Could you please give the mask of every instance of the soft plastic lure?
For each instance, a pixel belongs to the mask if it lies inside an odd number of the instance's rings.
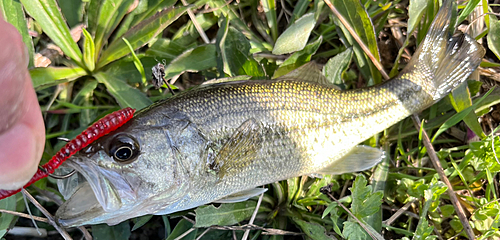
[[[99,120],[93,124],[59,150],[52,158],[51,160],[38,169],[34,176],[31,179],[23,188],[27,187],[39,180],[46,177],[54,172],[65,160],[91,143],[103,136],[115,130],[131,119],[136,109],[129,108],[125,108],[109,114]],[[16,190],[0,190],[0,200],[13,195],[21,191],[21,188]]]

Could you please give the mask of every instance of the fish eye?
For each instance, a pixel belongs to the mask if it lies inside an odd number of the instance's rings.
[[[112,139],[108,147],[108,155],[112,157],[116,161],[120,163],[130,163],[136,159],[140,152],[139,145],[136,140],[132,137],[128,135],[124,134],[119,134]]]

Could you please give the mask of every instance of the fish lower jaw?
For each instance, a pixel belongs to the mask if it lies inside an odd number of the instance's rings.
[[[103,214],[104,210],[99,203],[96,198],[89,183],[85,182],[86,183],[81,184],[78,188],[68,200],[60,206],[55,215],[56,219],[61,226],[67,227],[71,227],[89,224],[97,217]]]
[[[78,186],[78,188],[69,199],[60,206],[55,215],[56,220],[62,227],[75,227],[85,225],[91,225],[105,223],[109,225],[115,225],[128,219],[148,214],[155,214],[156,209],[139,201],[132,203],[130,202],[121,204],[119,208],[106,210],[103,207],[97,199],[91,186],[87,181]]]

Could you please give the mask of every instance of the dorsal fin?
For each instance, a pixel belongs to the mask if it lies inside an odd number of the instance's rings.
[[[240,75],[242,76],[229,77],[225,78],[221,78],[208,80],[204,82],[201,84],[202,86],[214,84],[221,83],[225,83],[239,81],[243,81],[248,80],[252,77],[251,76],[245,75]]]
[[[334,85],[328,81],[328,80],[322,73],[317,65],[313,62],[309,62],[305,64],[294,70],[290,72],[285,75],[276,78],[277,80],[284,79],[290,80],[291,79],[295,79],[299,81],[303,81],[314,82],[318,83],[339,89],[339,87]]]

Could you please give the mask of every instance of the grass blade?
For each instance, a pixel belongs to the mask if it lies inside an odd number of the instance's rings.
[[[131,107],[135,109],[139,110],[147,106],[152,104],[152,102],[146,95],[135,88],[133,88],[125,82],[111,75],[104,72],[100,72],[94,75],[98,82],[105,84],[108,91],[117,101],[122,108],[127,107]]]
[[[255,33],[250,30],[246,23],[242,21],[240,17],[236,14],[234,10],[227,5],[226,1],[222,0],[213,0],[208,2],[208,3],[212,9],[216,9],[215,14],[219,17],[226,16],[231,22],[232,26],[239,30],[242,33],[252,42],[256,45],[257,48],[271,50],[272,46],[267,43],[262,41]]]
[[[384,145],[384,150],[386,153],[384,158],[380,164],[376,167],[373,174],[373,178],[371,184],[373,188],[373,192],[381,191],[385,196],[386,185],[388,181],[389,169],[390,164],[391,160],[389,152],[391,150],[388,143]],[[380,232],[382,228],[382,207],[376,213],[372,215],[365,218],[366,223],[371,226],[377,231]]]
[[[84,43],[83,61],[88,70],[92,72],[95,68],[95,45],[92,37],[88,31],[86,29],[82,28],[82,32],[85,38]]]
[[[368,47],[370,51],[375,57],[376,59],[380,61],[380,58],[375,34],[373,25],[369,16],[364,8],[359,1],[351,0],[345,1],[334,1],[335,6],[338,10],[347,20],[351,24],[358,35]]]
[[[479,105],[480,105],[483,100],[495,89],[493,88],[492,88],[479,100],[472,105],[472,106],[468,107],[454,115],[444,123],[441,126],[434,135],[431,141],[432,142],[442,133],[452,126],[456,125],[459,122],[463,119],[472,111]]]
[[[468,87],[467,86],[467,82],[465,82],[452,92],[450,99],[453,106],[456,111],[459,112],[473,105],[472,104],[471,95]],[[472,111],[465,116],[463,120],[472,131],[478,136],[483,139],[486,137],[480,124],[478,121],[478,118],[474,111]]]
[[[488,1],[486,0],[482,0],[482,3],[483,13],[488,13],[489,11],[488,5]],[[484,18],[486,26],[490,26],[490,17],[489,15],[485,15]],[[494,18],[493,20],[495,20]]]
[[[251,45],[246,37],[239,31],[229,25],[229,21],[225,18],[221,25],[222,25],[217,34],[216,49],[218,58],[216,58],[217,66],[221,75],[226,74],[232,77],[240,75],[259,76],[264,76],[264,72],[262,68],[250,54]]]
[[[1,239],[10,227],[13,220],[14,220],[15,216],[10,214],[4,213],[0,213],[0,237]],[[12,211],[16,211],[16,197],[14,196],[12,197],[11,197],[0,200],[0,209]]]
[[[262,0],[261,3],[263,7],[263,9],[265,13],[269,29],[270,30],[273,41],[277,41],[275,40],[278,39],[278,28],[276,10],[276,1],[274,0]]]
[[[85,69],[78,67],[48,67],[46,68],[37,68],[30,70],[30,74],[32,79],[33,85],[35,89],[38,89],[55,85],[63,82],[67,82],[82,76],[88,75]]]
[[[145,86],[147,85],[146,75],[145,77],[145,71],[143,66],[141,62],[135,53],[132,47],[126,38],[122,38],[122,39],[126,44],[129,49],[133,59],[134,64],[137,69],[141,75],[141,79],[144,87]]]
[[[328,60],[324,67],[322,71],[324,76],[329,80],[329,82],[340,87],[344,90],[346,88],[344,83],[342,79],[342,75],[344,71],[346,71],[352,59],[353,52],[352,48],[348,48],[343,52],[338,54],[334,57]]]
[[[311,1],[305,0],[299,0],[294,7],[293,11],[293,15],[294,19],[292,20],[300,18],[306,11],[308,6],[310,2]]]
[[[236,224],[251,217],[256,207],[256,201],[243,201],[245,202],[229,203],[222,204],[217,208],[212,205],[201,206],[195,209],[196,217],[196,222],[195,227],[208,227],[214,225],[224,226]]]
[[[140,217],[134,220],[137,220],[133,226],[131,230],[132,231],[133,231],[141,227],[147,223],[153,216],[154,215],[147,215]]]
[[[104,0],[102,4],[99,9],[99,15],[97,16],[96,29],[94,36],[95,48],[95,55],[98,56],[103,46],[113,31],[117,26],[123,18],[127,12],[130,6],[135,0]]]
[[[409,17],[408,24],[408,33],[413,34],[417,26],[420,22],[424,12],[427,9],[428,1],[410,0],[409,5],[408,13]],[[394,65],[390,73],[391,77],[396,75],[398,72],[399,65],[400,59],[403,53],[409,42],[410,38],[408,36],[399,50],[398,54],[394,62]]]
[[[216,49],[214,44],[210,44],[208,45],[203,45],[186,51],[173,60],[165,69],[165,79],[169,79],[186,71],[200,71],[215,67],[216,67]]]
[[[63,15],[67,22],[70,28],[71,28],[79,24],[82,20],[84,11],[83,6],[84,8],[84,3],[82,2],[87,2],[88,0],[87,1],[83,0],[73,0],[69,1],[58,1],[59,6]]]
[[[88,79],[84,84],[81,90],[77,93],[73,99],[72,103],[75,105],[84,107],[80,113],[79,121],[81,126],[87,126],[92,123],[97,117],[97,110],[93,109],[90,109],[90,107],[93,107],[93,98],[94,92],[98,84],[97,80],[92,79]]]
[[[466,6],[461,12],[459,17],[456,23],[457,25],[464,21],[474,9],[478,4],[481,1],[479,0],[469,0]]]
[[[495,19],[496,18],[492,18],[491,20],[490,18],[490,24],[489,26],[490,30],[488,35],[487,36],[487,40],[489,49],[495,54],[498,59],[500,59],[500,21]]]
[[[31,36],[29,34],[23,9],[21,4],[19,1],[11,0],[0,0],[0,9],[2,12],[4,19],[15,27],[20,32],[23,41],[27,48],[29,57],[29,63],[28,68],[34,67],[33,59],[34,55],[34,48]]]
[[[334,1],[334,5],[338,12],[344,17],[347,22],[347,24],[351,26],[360,39],[368,49],[373,56],[375,61],[379,62],[380,58],[376,39],[373,24],[368,14],[359,1],[355,0],[348,0],[346,1]],[[381,83],[381,75],[370,59],[365,54],[361,46],[356,41],[343,24],[338,23],[346,39],[354,48],[356,62],[365,78],[368,79],[373,78],[373,83]]]
[[[145,45],[160,33],[168,26],[178,18],[185,13],[188,8],[186,7],[180,7],[178,8],[171,8],[160,12],[150,18],[135,26],[125,33],[123,37],[127,39],[134,50],[135,50]],[[128,54],[129,53],[129,49],[123,41],[113,41],[107,49],[103,51],[96,68],[100,68],[111,62],[116,60]]]
[[[91,227],[92,229],[92,234],[95,239],[119,240],[124,239],[129,239],[131,234],[131,232],[129,222],[125,221],[117,225],[111,226],[104,224],[95,225]]]
[[[132,56],[128,56],[109,64],[103,71],[107,73],[106,74],[114,76],[114,77],[133,85],[140,84],[142,85],[141,74],[135,67],[134,59]],[[139,59],[144,68],[146,79],[148,76],[152,76],[152,67],[156,65],[160,59],[156,60],[155,58],[136,53],[137,58]]]
[[[280,55],[302,50],[306,45],[309,38],[310,34],[314,27],[316,23],[316,21],[314,17],[314,13],[310,13],[303,16],[299,19],[282,33],[278,38],[272,52],[273,54]]]
[[[92,34],[90,35],[95,35],[101,7],[106,0],[91,0],[89,4],[87,9],[88,15],[87,13],[88,25],[88,31]]]
[[[152,16],[157,12],[169,7],[171,7],[175,4],[176,0],[157,0],[151,1],[141,1],[137,7],[133,11],[128,14],[124,20],[119,26],[114,36],[113,40],[118,39],[126,32],[132,27],[146,19]]]
[[[308,44],[303,50],[296,52],[283,62],[283,63],[274,73],[273,78],[277,78],[284,75],[293,70],[301,66],[310,61],[312,55],[317,51],[323,40],[321,36],[318,39]]]
[[[326,233],[326,229],[324,227],[317,223],[313,222],[304,221],[298,218],[292,218],[293,222],[302,229],[302,230],[309,238],[319,240],[329,240],[333,238],[329,237]]]
[[[160,38],[155,41],[155,43],[150,46],[146,52],[147,56],[153,56],[159,60],[163,61],[167,64],[188,49],[196,47],[197,43],[181,44],[184,42],[179,42],[175,40],[172,40],[164,38]]]
[[[31,16],[40,24],[44,32],[50,37],[53,42],[59,46],[64,53],[78,64],[83,66],[82,58],[82,54],[77,44],[72,39],[68,26],[64,20],[55,0],[21,0],[25,9],[28,13]]]
[[[189,240],[194,240],[196,236],[197,232],[197,229],[193,228],[194,224],[190,222],[185,219],[181,219],[177,224],[170,234],[166,239],[167,240],[174,240],[178,239]]]

